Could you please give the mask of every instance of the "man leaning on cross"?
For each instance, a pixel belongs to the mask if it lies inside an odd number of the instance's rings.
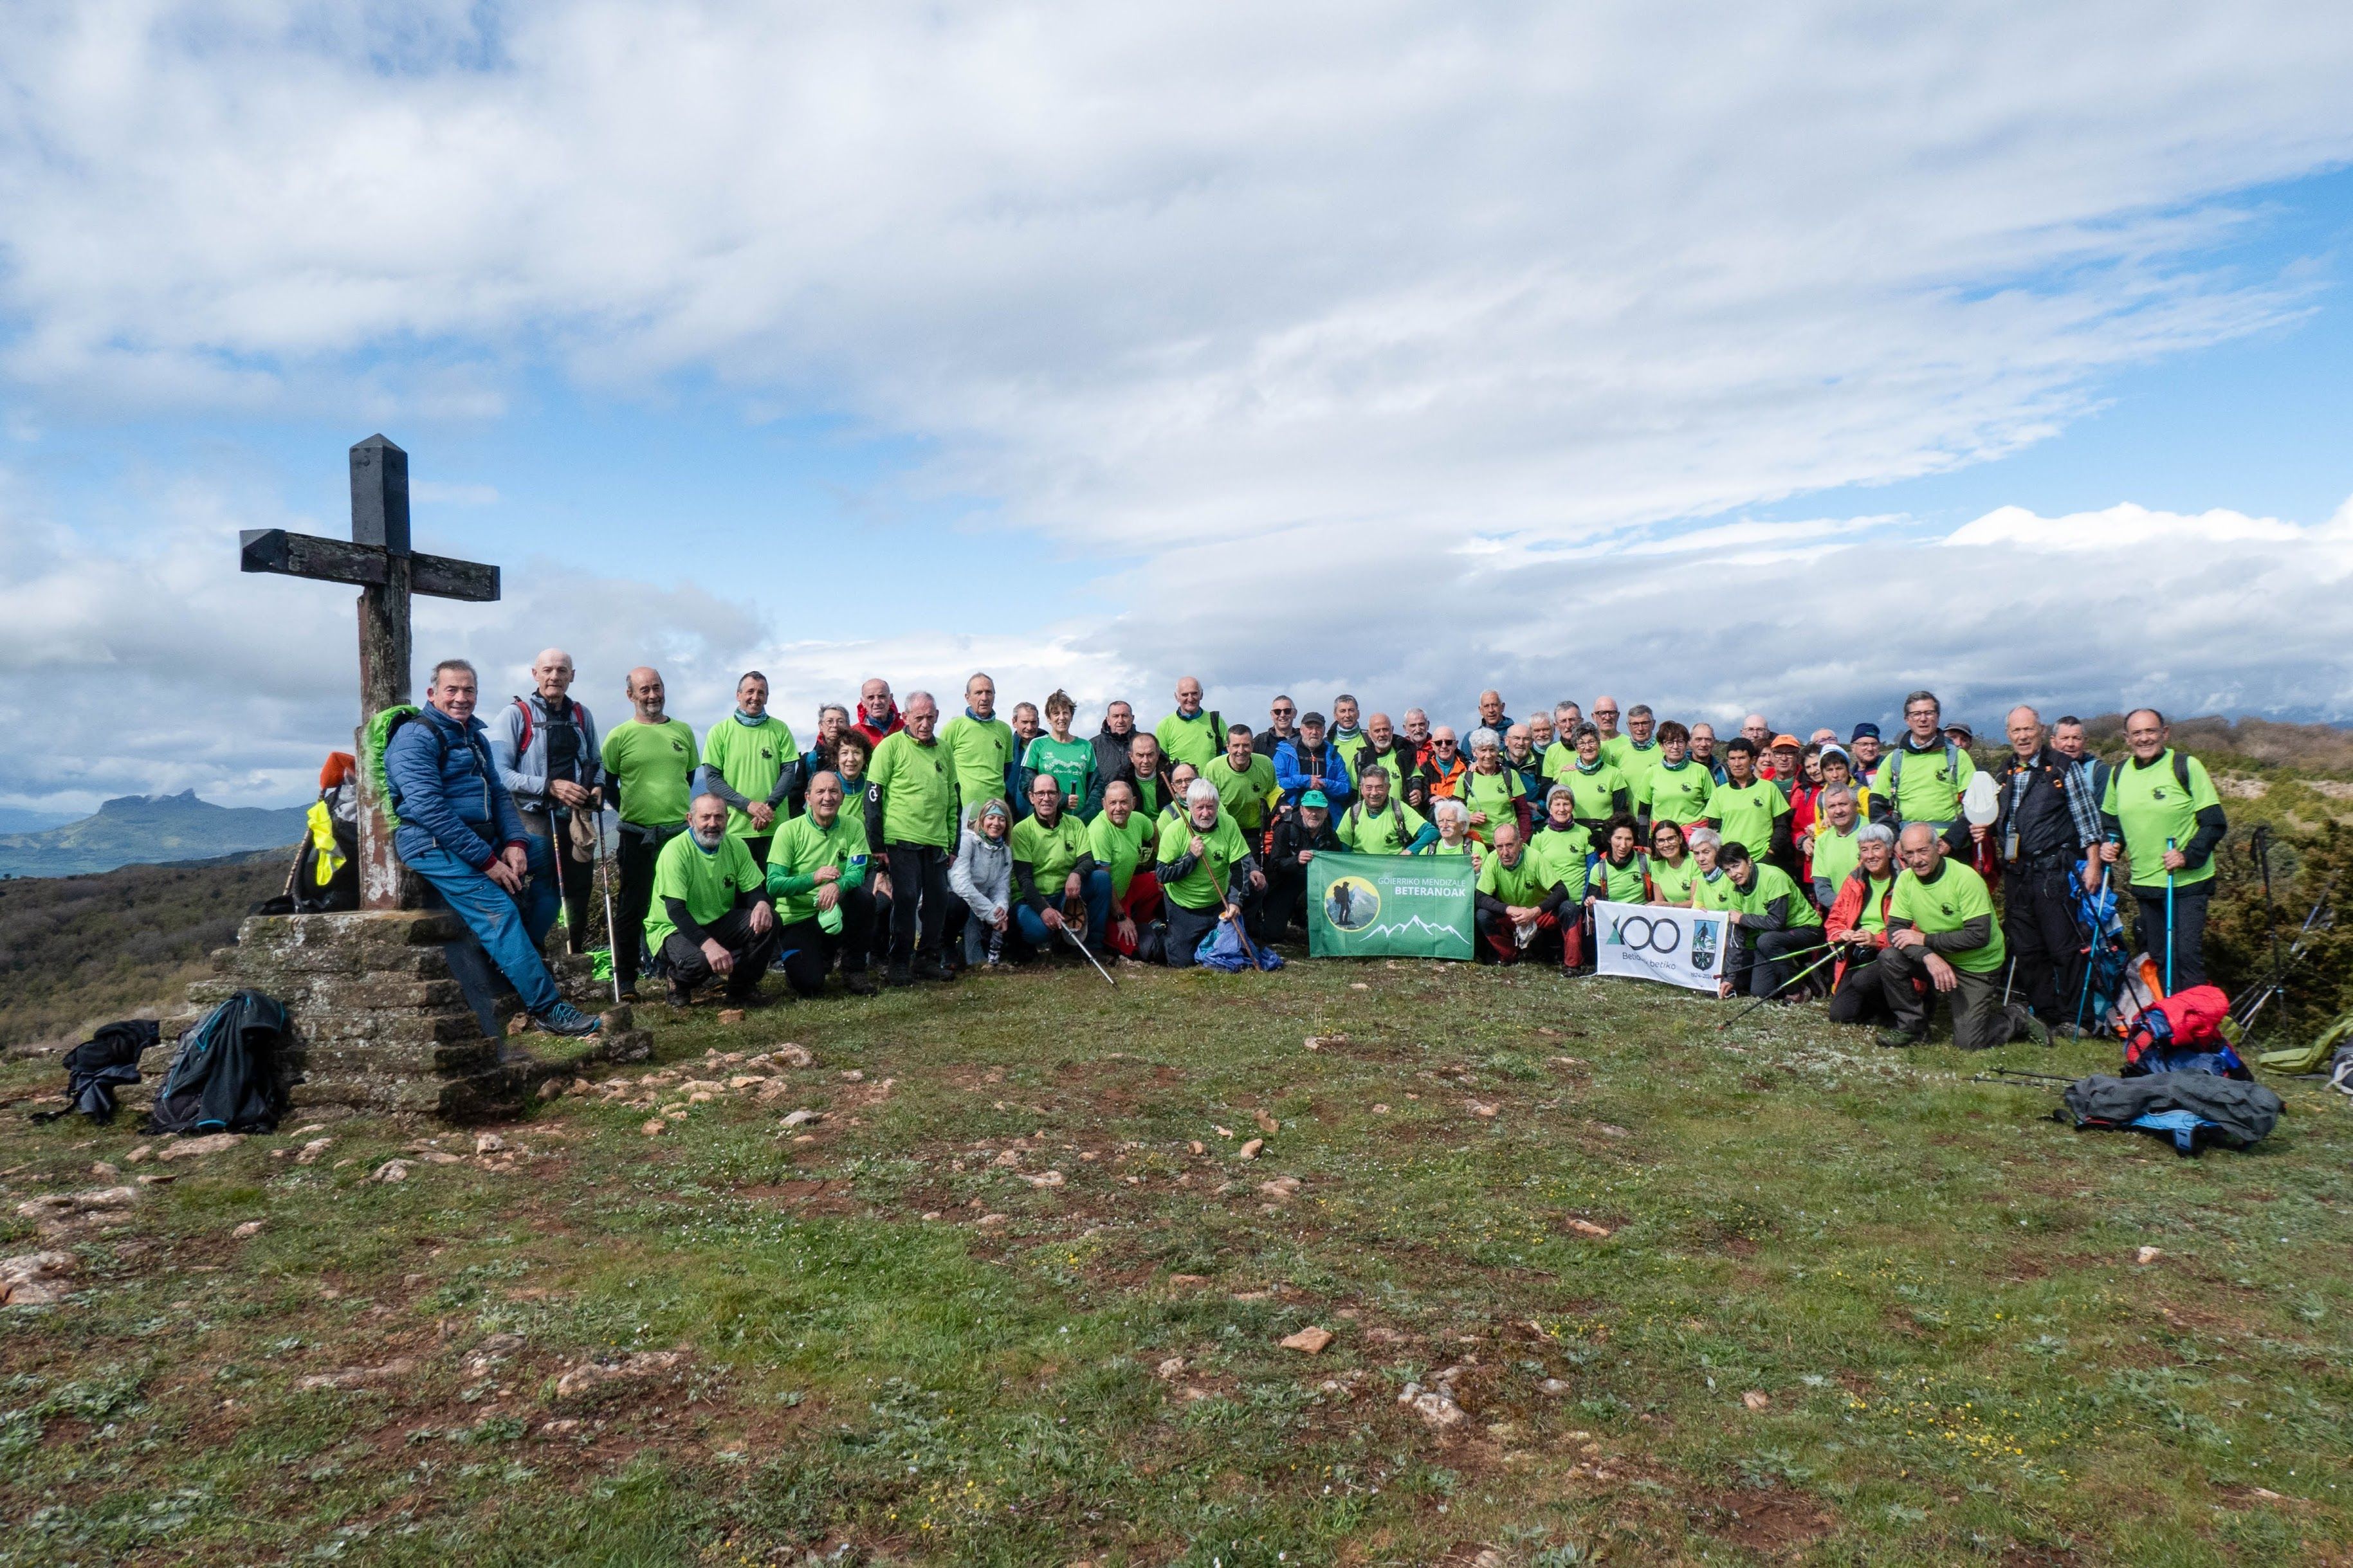
[[[601,1025],[562,1000],[539,948],[554,921],[560,897],[549,842],[528,832],[485,742],[485,727],[474,717],[478,682],[474,668],[464,660],[448,659],[435,666],[427,705],[393,731],[383,758],[393,809],[401,819],[393,845],[402,862],[431,885],[481,943],[491,960],[515,988],[535,1024],[551,1033],[571,1037],[595,1034]]]

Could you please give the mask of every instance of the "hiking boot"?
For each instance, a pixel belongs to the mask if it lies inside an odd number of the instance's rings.
[[[885,984],[893,987],[907,987],[914,982],[909,964],[903,962],[894,962],[890,964],[886,973]]]
[[[617,1002],[625,1005],[637,1004],[641,998],[637,988],[632,985],[622,990],[617,994]]]
[[[2048,1048],[2052,1045],[2052,1030],[2037,1017],[2030,1012],[2023,1016],[2027,1037],[2036,1045]]]
[[[1894,1028],[1882,1029],[1875,1037],[1875,1044],[1883,1048],[1906,1048],[1922,1044],[1926,1039],[1926,1030],[1913,1031]]]
[[[944,983],[951,982],[956,979],[956,971],[948,959],[943,957],[929,963],[919,966],[917,973],[921,978]]]
[[[843,977],[845,989],[853,995],[871,996],[878,993],[879,987],[870,972],[861,970],[844,973]]]
[[[602,1019],[583,1014],[567,1003],[559,1002],[542,1014],[533,1015],[532,1020],[535,1026],[553,1035],[579,1037],[596,1034],[602,1027]]]
[[[667,987],[666,1000],[669,1006],[674,1009],[685,1009],[692,1006],[692,994],[691,990],[673,983]]]

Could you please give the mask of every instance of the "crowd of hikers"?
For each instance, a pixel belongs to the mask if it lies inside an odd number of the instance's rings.
[[[480,718],[473,667],[454,658],[435,668],[427,702],[381,744],[398,857],[473,928],[542,1027],[576,1035],[597,1026],[560,999],[539,950],[562,910],[575,952],[587,940],[594,876],[609,868],[615,977],[625,1002],[652,977],[680,1006],[711,984],[747,1005],[773,970],[798,994],[905,984],[1062,949],[1185,968],[1220,921],[1237,922],[1258,945],[1287,942],[1307,921],[1307,866],[1318,853],[1468,857],[1475,868],[1475,950],[1482,962],[1587,967],[1594,902],[1657,903],[1726,914],[1725,994],[1826,1002],[1833,1020],[1883,1026],[1883,1044],[1916,1043],[1943,994],[1957,1044],[1974,1048],[2066,1027],[2087,963],[2086,900],[2130,889],[2141,943],[2178,988],[2202,982],[2202,929],[2225,817],[2214,784],[2149,708],[2126,716],[2127,757],[2113,765],[2092,755],[2081,720],[2012,709],[2000,761],[1981,772],[1972,735],[1926,689],[1908,694],[1892,742],[1872,721],[1797,736],[1752,713],[1730,737],[1603,696],[1514,719],[1493,689],[1460,731],[1409,708],[1398,721],[1340,694],[1326,715],[1278,697],[1262,729],[1225,720],[1189,676],[1151,729],[1117,700],[1088,734],[1064,691],[1000,714],[995,682],[975,673],[946,720],[932,694],[866,680],[855,704],[825,705],[807,745],[768,707],[769,681],[744,674],[732,711],[702,733],[669,713],[659,671],[629,671],[627,718],[603,731],[572,695],[573,659],[552,648],[534,661],[533,691]],[[605,811],[618,813],[617,845],[603,857]]]

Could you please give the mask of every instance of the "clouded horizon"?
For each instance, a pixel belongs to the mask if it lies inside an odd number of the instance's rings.
[[[281,6],[100,3],[32,8],[0,72],[0,801],[50,805],[192,785],[216,800],[297,799],[356,706],[349,595],[234,571],[239,527],[343,532],[343,448],[378,428],[411,450],[419,547],[500,562],[502,605],[419,606],[418,657],[472,656],[498,697],[542,645],[570,646],[599,717],[618,719],[620,672],[653,661],[697,729],[723,715],[735,672],[763,667],[796,729],[869,672],[947,693],[980,666],[1013,698],[1129,696],[1150,721],[1181,672],[1254,720],[1274,689],[1460,716],[1483,684],[1528,707],[1605,689],[1683,715],[1851,724],[1926,683],[1977,719],[2015,700],[2352,720],[2353,481],[2344,318],[2353,15],[2322,5],[2013,6],[1917,16],[1846,5],[1184,8],[863,6],[838,13],[719,5]]]

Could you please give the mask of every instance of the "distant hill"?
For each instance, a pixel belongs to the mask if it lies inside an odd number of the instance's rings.
[[[106,801],[93,816],[41,832],[0,835],[0,876],[47,878],[91,874],[127,865],[199,860],[282,846],[290,850],[305,832],[305,808],[226,807],[202,801],[190,790],[178,795],[127,796]]]
[[[38,833],[79,820],[77,814],[23,807],[0,805],[0,835]]]
[[[0,1047],[58,1037],[79,1038],[85,1026],[144,1009],[169,1012],[184,998],[185,984],[205,973],[205,954],[233,941],[238,921],[252,907],[280,891],[287,857],[267,850],[191,864],[128,866],[99,875],[0,880]]]

